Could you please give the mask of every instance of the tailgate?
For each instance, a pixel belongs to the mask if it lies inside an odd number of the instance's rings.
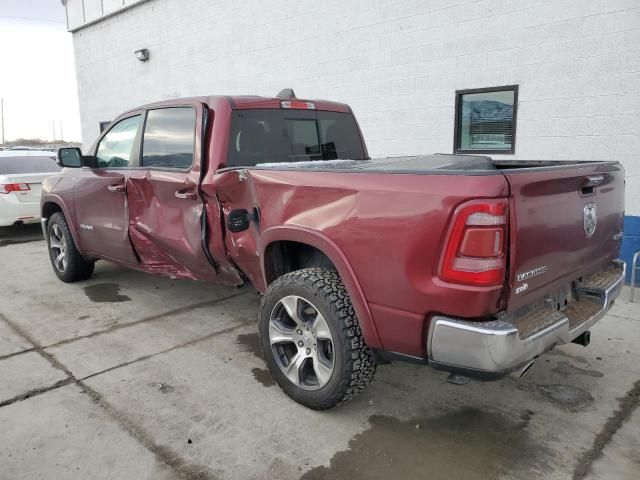
[[[29,185],[29,190],[15,192],[18,199],[22,202],[40,202],[42,182],[45,178],[58,174],[58,172],[52,172],[50,173],[40,173],[10,174],[6,176],[11,183],[24,184]]]
[[[589,274],[607,262],[617,257],[622,237],[624,206],[624,169],[616,162],[591,162],[567,167],[555,167],[509,170],[503,171],[511,187],[510,207],[509,288],[507,295],[507,310],[512,311],[545,295],[556,292],[578,277]]]

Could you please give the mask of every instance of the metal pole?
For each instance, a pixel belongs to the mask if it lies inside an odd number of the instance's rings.
[[[640,251],[639,251],[634,254],[634,255],[632,263],[631,280],[630,289],[631,287],[630,296],[630,302],[633,302],[634,300],[635,278],[637,269],[640,268],[637,263],[638,263],[638,259],[640,255]]]
[[[54,143],[56,142],[55,124],[55,122],[56,121],[52,120],[53,139]]]
[[[59,120],[59,125],[61,141],[62,142],[64,143],[63,130],[62,126],[62,122],[63,121]]]

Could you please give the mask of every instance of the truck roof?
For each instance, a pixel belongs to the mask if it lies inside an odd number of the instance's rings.
[[[212,107],[221,101],[228,102],[232,109],[280,109],[282,102],[292,101],[297,102],[308,102],[313,104],[316,110],[329,111],[341,113],[351,113],[351,109],[347,104],[343,103],[320,99],[302,99],[294,97],[289,98],[275,97],[266,97],[254,95],[211,95],[207,96],[183,97],[155,102],[143,105],[129,110],[130,111],[151,107],[173,105],[178,105],[188,101],[195,101],[204,103]]]

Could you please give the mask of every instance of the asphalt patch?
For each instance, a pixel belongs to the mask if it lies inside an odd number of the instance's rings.
[[[13,245],[28,243],[29,243],[42,240],[42,238],[33,238],[35,239],[19,240],[0,240],[0,248],[8,246]]]
[[[518,421],[501,414],[488,412],[469,407],[464,407],[435,417],[419,418],[403,421],[390,416],[374,415],[369,418],[370,428],[352,438],[349,444],[349,449],[335,454],[328,467],[320,466],[306,472],[301,478],[305,480],[344,480],[356,478],[365,478],[369,480],[387,480],[393,478],[445,478],[449,480],[466,480],[474,478],[497,479],[514,471],[527,472],[527,477],[539,477],[552,470],[553,454],[548,448],[536,443],[527,429],[533,413],[529,411],[523,412]]]
[[[564,376],[573,375],[582,375],[594,377],[598,378],[604,376],[603,373],[595,370],[585,369],[574,366],[567,362],[560,362],[551,370],[554,372]]]
[[[125,295],[120,295],[120,285],[113,283],[102,283],[88,286],[83,289],[88,298],[93,302],[102,303],[118,303],[132,300],[131,298]]]
[[[568,353],[558,347],[547,352],[547,355],[556,356],[560,356],[568,358],[584,364],[588,364],[589,363],[587,359],[585,357]]]
[[[603,451],[617,432],[632,415],[635,410],[640,406],[640,380],[636,380],[631,390],[627,392],[625,396],[619,398],[619,408],[607,420],[601,431],[595,437],[592,447],[583,453],[576,464],[576,468],[573,476],[573,480],[581,480],[585,478],[589,472],[592,464],[597,458],[601,457]]]
[[[594,402],[593,396],[587,391],[573,385],[559,384],[546,385],[530,384],[523,384],[516,387],[521,390],[536,393],[552,403],[564,409],[574,412],[580,411],[589,406]]]
[[[260,368],[253,368],[252,373],[255,379],[265,387],[270,387],[275,385],[275,382],[269,370]]]
[[[253,333],[241,334],[237,336],[237,343],[245,347],[245,349],[251,353],[257,358],[261,360],[264,360],[258,332],[251,332]]]
[[[253,332],[255,333],[241,334],[237,336],[237,343],[245,347],[245,350],[249,351],[257,358],[264,362],[264,360],[258,332]],[[264,368],[252,368],[251,372],[255,379],[264,386],[269,387],[274,386],[275,382],[269,370]]]

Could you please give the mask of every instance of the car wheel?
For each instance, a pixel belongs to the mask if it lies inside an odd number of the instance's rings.
[[[266,361],[273,377],[286,394],[296,401],[310,408],[319,410],[331,408],[351,399],[364,390],[373,379],[376,368],[370,351],[364,340],[348,294],[337,272],[327,268],[307,268],[284,275],[271,284],[262,300],[259,315],[260,340]]]
[[[47,242],[51,263],[54,271],[58,278],[63,281],[69,283],[88,279],[92,275],[94,268],[94,262],[86,259],[80,254],[76,247],[64,215],[60,212],[56,212],[49,219],[47,223]]]

